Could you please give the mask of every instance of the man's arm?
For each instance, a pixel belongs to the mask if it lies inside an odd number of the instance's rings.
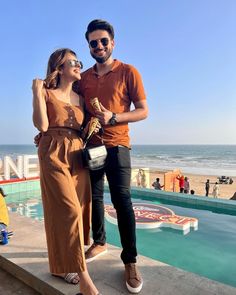
[[[135,109],[129,112],[127,112],[116,114],[116,119],[117,123],[122,123],[135,122],[146,119],[148,115],[148,108],[146,99],[141,101],[137,102],[134,103]]]
[[[131,111],[122,113],[117,113],[116,115],[116,119],[117,123],[126,123],[139,121],[144,119],[147,118],[148,112],[147,100],[142,100],[141,101],[135,102],[134,105],[135,109]],[[105,108],[102,104],[101,107],[101,113],[100,111],[96,111],[96,116],[99,120],[102,125],[109,125],[109,121],[111,118],[113,113]]]

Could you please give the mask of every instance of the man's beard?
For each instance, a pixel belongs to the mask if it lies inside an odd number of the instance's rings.
[[[107,51],[105,56],[101,57],[95,56],[97,55],[91,52],[90,53],[93,58],[99,63],[102,64],[106,62],[110,57],[112,54],[112,50],[109,50]]]

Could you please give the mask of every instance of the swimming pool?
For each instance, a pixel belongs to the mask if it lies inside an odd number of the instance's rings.
[[[198,219],[198,228],[193,228],[186,234],[184,231],[167,227],[162,227],[137,229],[137,242],[138,252],[142,255],[144,255],[171,265],[206,277],[236,287],[236,234],[236,213],[226,214],[225,210],[218,208],[214,211],[207,207],[195,208],[196,206],[184,203],[176,205],[176,202],[150,197],[151,198],[133,195],[133,204],[137,203],[159,205],[173,211],[177,215],[190,217]],[[40,195],[40,191],[26,193],[22,192],[8,197],[7,203],[11,211],[19,212],[20,214],[40,220],[43,220],[43,213]],[[106,220],[107,242],[114,245],[120,246],[118,230],[116,225]],[[108,194],[106,194],[105,204],[110,204],[110,199]]]

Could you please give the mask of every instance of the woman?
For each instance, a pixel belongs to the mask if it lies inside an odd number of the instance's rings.
[[[72,90],[72,86],[74,82],[80,80],[80,70],[82,67],[82,62],[78,61],[75,53],[69,49],[60,49],[53,52],[48,61],[47,76],[45,80],[35,79],[32,86],[33,94],[33,121],[35,126],[42,134],[39,144],[38,152],[40,167],[40,179],[44,212],[45,226],[47,241],[50,270],[52,274],[63,278],[72,283],[77,283],[80,279],[80,291],[85,295],[97,295],[98,291],[91,279],[86,266],[84,252],[84,244],[88,245],[90,241],[89,237],[91,214],[91,191],[89,173],[82,165],[82,158],[81,151],[83,144],[80,134],[81,127],[84,118],[83,103],[83,99]]]

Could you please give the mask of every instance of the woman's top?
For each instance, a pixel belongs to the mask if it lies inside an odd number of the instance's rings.
[[[84,112],[81,106],[77,106],[66,103],[58,99],[55,95],[52,90],[46,90],[47,96],[46,104],[47,106],[47,114],[49,122],[49,128],[56,127],[64,127],[73,129],[78,130],[80,130],[82,123],[84,119]]]

